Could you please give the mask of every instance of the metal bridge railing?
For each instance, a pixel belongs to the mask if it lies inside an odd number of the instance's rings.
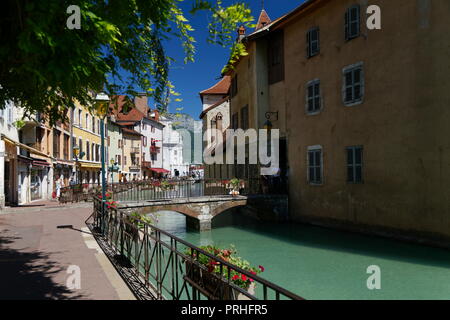
[[[185,198],[190,198],[210,196],[224,196],[230,194],[229,181],[222,179],[214,179],[188,180],[161,180],[149,181],[151,180],[123,183],[119,183],[111,185],[113,201],[128,202],[135,202],[167,200]],[[258,180],[254,179],[242,179],[243,183],[239,193],[242,195],[256,194],[260,192],[260,184]]]
[[[120,265],[125,267],[129,276],[133,278],[135,292],[147,292],[145,298],[165,300],[200,300],[204,299],[225,300],[255,300],[259,299],[268,300],[299,300],[301,297],[270,282],[260,277],[227,262],[167,232],[147,223],[136,223],[133,217],[122,211],[114,208],[106,208],[99,199],[94,199],[94,213],[87,222],[99,242],[103,243],[105,251],[109,252],[113,263],[120,261]],[[255,284],[254,292],[250,292],[235,285],[232,281],[231,276],[232,271],[253,279]],[[214,261],[224,276],[208,272],[207,268],[198,261],[203,255]]]

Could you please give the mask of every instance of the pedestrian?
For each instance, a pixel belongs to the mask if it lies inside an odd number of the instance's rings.
[[[61,194],[61,190],[64,186],[64,183],[60,176],[58,175],[56,178],[55,184],[56,190],[56,198],[59,200]]]

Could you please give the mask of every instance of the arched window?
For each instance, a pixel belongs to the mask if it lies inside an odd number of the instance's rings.
[[[216,126],[217,130],[222,131],[223,126],[222,125],[222,121],[223,117],[221,113],[218,113],[216,117]]]

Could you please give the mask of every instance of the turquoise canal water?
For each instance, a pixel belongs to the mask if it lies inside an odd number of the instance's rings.
[[[378,238],[308,226],[289,224],[262,223],[226,212],[215,218],[212,231],[200,233],[196,231],[186,230],[185,216],[177,213],[165,211],[160,213],[159,227],[198,246],[212,244],[224,247],[234,244],[240,255],[254,265],[263,265],[266,271],[261,276],[307,299],[361,299],[365,300],[388,299],[450,299],[450,251],[415,245]],[[381,268],[381,290],[369,290],[366,285],[368,277],[367,267],[375,264]]]

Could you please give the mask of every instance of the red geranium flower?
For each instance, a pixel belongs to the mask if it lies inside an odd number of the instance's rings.
[[[247,276],[243,274],[242,273],[241,278],[243,281],[247,281]]]
[[[259,270],[260,268],[261,272],[264,272],[265,268],[263,266],[259,265]]]
[[[236,280],[240,278],[239,277],[238,275],[234,275],[232,278],[232,280]]]
[[[256,272],[252,270],[253,271],[250,271],[251,274],[256,275],[257,273]]]

